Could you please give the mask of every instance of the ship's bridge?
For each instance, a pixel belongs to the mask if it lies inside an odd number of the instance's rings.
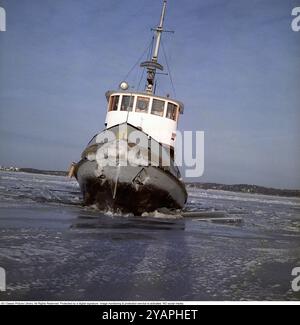
[[[106,119],[106,127],[109,128],[122,123],[126,122],[139,128],[159,142],[170,147],[174,147],[176,135],[177,126],[180,114],[183,114],[184,108],[183,104],[180,102],[167,97],[163,97],[141,92],[115,91],[107,91],[106,96],[108,103],[108,109]]]

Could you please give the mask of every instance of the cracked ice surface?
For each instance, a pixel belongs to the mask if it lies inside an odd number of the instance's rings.
[[[80,191],[76,182],[65,177],[9,172],[0,172],[0,267],[5,268],[7,277],[7,292],[0,292],[0,300],[276,300],[300,300],[300,295],[291,289],[291,269],[300,265],[300,199],[195,189],[189,189],[188,211],[223,211],[230,217],[241,217],[244,222],[237,224],[218,224],[190,219],[174,219],[122,216],[99,212],[94,208],[82,208]]]

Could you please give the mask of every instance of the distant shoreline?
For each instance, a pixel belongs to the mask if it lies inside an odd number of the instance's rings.
[[[270,188],[256,185],[242,184],[235,184],[231,185],[215,183],[185,182],[187,188],[194,188],[208,190],[222,190],[224,191],[235,192],[253,194],[257,194],[277,196],[288,197],[300,197],[300,190],[284,189]],[[48,175],[57,176],[67,176],[69,172],[65,171],[59,171],[43,170],[31,168],[20,168],[10,167],[8,168],[0,167],[0,171],[21,172],[36,174]]]
[[[234,192],[253,194],[257,194],[277,196],[286,197],[300,197],[300,190],[282,189],[270,188],[256,185],[242,184],[235,184],[231,185],[214,183],[201,183],[196,182],[194,183],[186,183],[187,188],[194,188],[208,190],[218,190]]]
[[[61,171],[43,170],[31,168],[25,168],[7,167],[0,167],[0,171],[13,172],[22,172],[35,174],[39,174],[57,176],[66,176],[69,174],[65,171]]]

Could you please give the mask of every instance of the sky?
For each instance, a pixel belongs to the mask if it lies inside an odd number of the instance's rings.
[[[165,24],[167,29],[175,30],[175,34],[167,33],[163,35],[164,46],[175,86],[176,98],[185,103],[185,112],[179,123],[179,130],[205,131],[205,173],[197,181],[233,184],[243,183],[284,188],[300,188],[300,100],[299,95],[300,73],[300,32],[293,32],[291,28],[291,10],[300,5],[300,0],[254,0],[250,1],[232,0],[169,0]],[[0,165],[59,170],[66,170],[72,161],[78,161],[84,148],[92,136],[103,129],[107,105],[105,91],[116,88],[150,43],[152,36],[151,28],[158,24],[162,0],[0,0],[0,6],[6,10],[7,32],[0,32]],[[168,77],[161,75],[158,79],[158,87],[161,94],[174,94]],[[137,68],[128,77],[128,82],[137,89],[142,70]],[[160,60],[164,65],[164,55]]]

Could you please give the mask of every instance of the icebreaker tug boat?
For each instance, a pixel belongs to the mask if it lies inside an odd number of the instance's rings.
[[[125,81],[120,84],[119,90],[106,92],[106,96],[108,103],[105,130],[93,137],[82,154],[81,160],[74,167],[74,174],[78,181],[86,205],[97,205],[99,209],[140,215],[144,212],[150,212],[164,207],[170,209],[183,209],[187,199],[187,193],[178,168],[174,162],[174,151],[176,132],[179,117],[185,109],[182,103],[168,97],[163,97],[155,95],[155,77],[158,70],[163,70],[163,66],[158,63],[158,57],[167,1],[164,1],[159,25],[155,30],[156,38],[150,60],[141,63],[141,67],[147,69],[147,77],[146,88],[144,92],[129,91],[129,86]]]

